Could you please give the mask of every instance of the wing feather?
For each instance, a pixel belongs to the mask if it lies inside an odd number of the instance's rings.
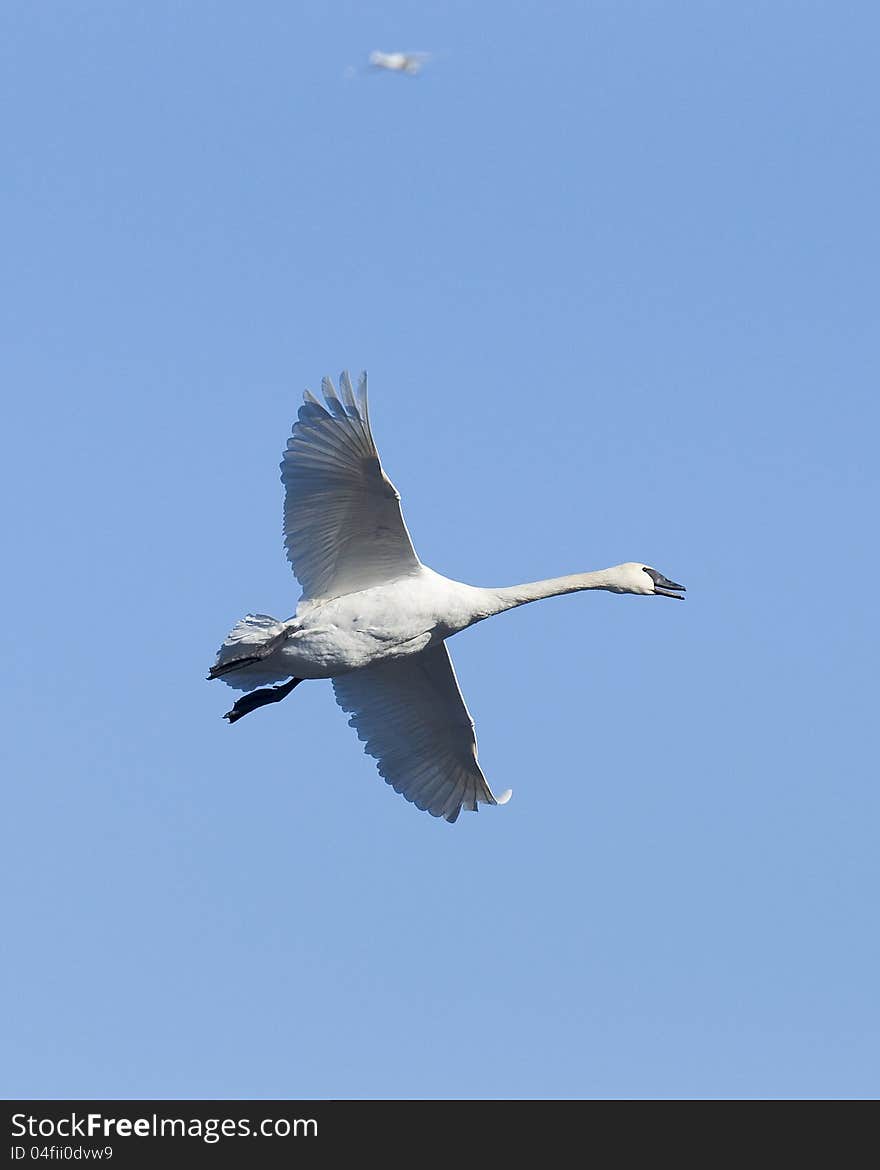
[[[328,598],[397,579],[421,567],[404,521],[397,491],[383,470],[370,428],[367,401],[366,374],[362,374],[356,395],[348,374],[342,372],[339,395],[329,377],[322,380],[323,403],[307,390],[281,464],[285,492],[284,535],[288,558],[307,598]]]
[[[476,812],[478,804],[503,804],[509,799],[510,791],[495,797],[478,763],[473,722],[462,697],[446,645],[442,644],[412,657],[382,662],[332,679],[337,702],[351,717],[349,722],[365,745],[365,751],[376,759],[379,772],[391,787],[421,809],[454,823],[463,807]]]

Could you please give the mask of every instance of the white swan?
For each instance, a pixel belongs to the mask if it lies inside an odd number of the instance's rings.
[[[281,465],[285,489],[284,528],[286,552],[304,592],[293,618],[285,622],[263,615],[247,615],[226,638],[209,675],[248,693],[225,716],[231,724],[259,706],[285,698],[301,680],[331,678],[336,697],[388,784],[419,808],[453,823],[463,808],[476,812],[478,804],[505,804],[511,791],[494,796],[478,764],[473,722],[461,695],[445,641],[452,635],[492,615],[543,598],[587,589],[681,598],[683,588],[638,561],[606,569],[503,588],[478,588],[443,577],[420,562],[404,521],[397,492],[382,467],[369,424],[365,373],[361,377],[356,397],[346,371],[341,374],[339,395],[328,377],[322,383],[325,405],[307,391]]]
[[[400,72],[415,76],[420,72],[430,55],[424,52],[396,52],[386,53],[382,51],[376,50],[369,54],[369,64],[374,68],[380,68],[395,72]]]

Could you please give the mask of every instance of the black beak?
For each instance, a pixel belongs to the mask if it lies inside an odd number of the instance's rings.
[[[660,595],[672,597],[681,600],[685,599],[680,595],[686,592],[686,587],[673,582],[655,570],[647,569],[647,571],[654,582],[656,595]]]

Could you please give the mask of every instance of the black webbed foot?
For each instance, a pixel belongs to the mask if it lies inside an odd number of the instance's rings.
[[[224,714],[224,718],[232,724],[250,712],[264,705],[281,701],[303,680],[294,677],[287,683],[250,692],[237,700],[232,709]]]

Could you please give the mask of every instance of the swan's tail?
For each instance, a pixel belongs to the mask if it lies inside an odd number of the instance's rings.
[[[237,623],[220,647],[215,664],[211,667],[208,679],[220,679],[235,689],[247,691],[272,683],[276,683],[290,677],[290,670],[286,669],[275,653],[285,642],[290,624],[266,615],[250,614]]]

